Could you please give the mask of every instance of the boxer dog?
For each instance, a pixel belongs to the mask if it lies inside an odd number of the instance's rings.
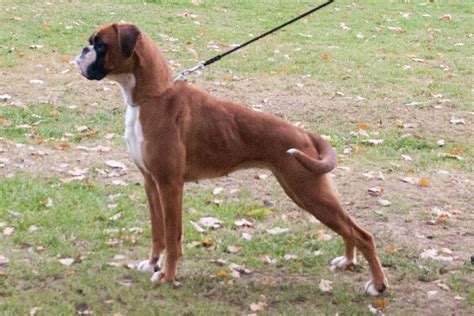
[[[368,262],[373,279],[366,284],[365,291],[374,296],[382,293],[387,287],[380,261],[377,255],[373,236],[357,225],[343,208],[328,174],[336,165],[336,154],[327,142],[318,135],[294,126],[277,117],[221,100],[194,86],[183,81],[173,82],[170,67],[153,41],[133,24],[109,24],[98,27],[89,40],[89,44],[76,59],[76,67],[83,76],[90,80],[101,80],[105,78],[115,81],[121,86],[127,108],[125,119],[125,136],[131,157],[143,175],[145,189],[149,206],[153,241],[149,258],[138,265],[138,270],[154,272],[151,279],[154,284],[173,281],[176,275],[178,259],[182,256],[182,203],[184,182],[222,176],[243,168],[265,168],[271,171],[291,199],[301,208],[307,211],[343,238],[345,245],[345,255],[332,260],[332,264],[340,268],[347,268],[356,264],[356,247],[360,250]],[[160,271],[157,266],[161,253],[165,259]]]

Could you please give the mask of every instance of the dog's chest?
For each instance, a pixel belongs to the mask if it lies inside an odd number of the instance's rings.
[[[131,74],[124,74],[122,75],[114,75],[110,77],[110,79],[118,82],[122,88],[122,92],[127,108],[125,118],[125,130],[124,137],[126,140],[129,153],[135,164],[146,172],[146,168],[143,161],[142,146],[144,137],[143,136],[142,126],[140,120],[140,110],[139,106],[134,106],[133,102],[132,95],[136,82],[135,77]]]
[[[142,128],[139,117],[140,112],[140,108],[138,107],[127,106],[125,121],[125,131],[124,136],[126,140],[129,153],[131,157],[137,165],[137,166],[146,171],[145,164],[144,166],[142,151],[143,133]]]

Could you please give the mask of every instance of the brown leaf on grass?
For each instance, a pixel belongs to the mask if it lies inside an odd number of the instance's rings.
[[[12,16],[11,15],[10,20],[15,21],[21,21],[22,19],[22,17],[18,16]]]
[[[260,257],[262,262],[266,264],[274,264],[278,261],[276,259],[272,259],[268,254],[262,254]]]
[[[228,274],[226,271],[222,270],[221,270],[217,272],[216,275],[221,278],[225,278],[229,275]]]
[[[453,19],[453,16],[450,14],[446,14],[442,15],[440,18],[439,16],[439,20],[450,21],[454,20]]]
[[[211,239],[207,238],[201,241],[201,246],[202,246],[206,248],[207,248],[211,247],[213,243]]]
[[[465,152],[465,148],[461,147],[457,147],[452,149],[451,148],[450,153],[456,154],[463,153]]]
[[[366,122],[359,122],[358,124],[358,128],[362,130],[367,130],[369,128],[369,124]]]
[[[53,142],[53,147],[59,150],[67,150],[71,149],[71,145],[69,143],[65,143],[55,142],[54,144]]]
[[[430,181],[428,179],[424,178],[422,178],[421,180],[420,178],[419,184],[420,186],[425,187],[430,187],[431,185]]]
[[[388,302],[384,299],[376,299],[373,303],[374,306],[381,309],[386,309],[388,305]]]
[[[318,235],[318,240],[321,241],[328,241],[332,239],[332,236],[328,234],[326,234],[324,229],[320,229]]]
[[[398,251],[396,247],[392,245],[390,245],[385,248],[385,252],[389,254],[393,254],[397,252]]]
[[[130,244],[136,244],[138,242],[139,238],[138,236],[134,235],[127,235],[122,237],[122,240]]]
[[[322,59],[325,61],[329,61],[330,58],[328,53],[324,53],[322,56]]]

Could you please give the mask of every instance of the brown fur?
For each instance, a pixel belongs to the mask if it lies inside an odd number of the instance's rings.
[[[133,93],[133,104],[140,107],[140,121],[142,125],[144,140],[142,144],[143,160],[147,170],[142,170],[145,181],[145,188],[149,202],[151,218],[153,241],[149,262],[155,263],[162,252],[166,249],[165,263],[160,275],[160,281],[171,281],[175,277],[178,259],[182,256],[181,238],[182,234],[182,208],[183,184],[187,181],[226,175],[238,169],[252,167],[266,168],[272,171],[287,194],[300,206],[344,238],[346,249],[346,258],[353,259],[356,246],[368,260],[375,288],[382,292],[385,288],[384,274],[377,256],[372,235],[359,227],[343,209],[326,173],[335,167],[335,153],[321,137],[296,127],[274,116],[253,111],[245,107],[217,99],[200,89],[182,81],[172,83],[170,70],[165,60],[151,39],[143,33],[135,37],[136,26],[111,24],[99,28],[96,32],[109,47],[107,58],[107,67],[112,70],[111,74],[133,73],[137,81]],[[134,47],[131,58],[121,52],[124,47]],[[293,154],[286,153],[291,147],[300,150]]]

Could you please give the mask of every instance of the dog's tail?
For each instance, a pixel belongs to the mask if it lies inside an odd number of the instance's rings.
[[[317,136],[313,134],[309,134],[319,154],[320,160],[311,157],[299,150],[294,148],[289,149],[287,153],[291,154],[300,164],[308,170],[317,174],[324,174],[329,172],[335,168],[336,164],[336,154],[335,152],[326,140],[324,140],[321,136]]]

